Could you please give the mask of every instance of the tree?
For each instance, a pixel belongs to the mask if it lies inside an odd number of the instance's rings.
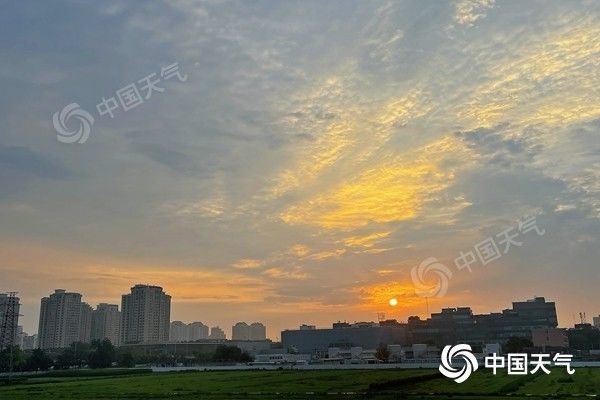
[[[74,365],[80,367],[84,366],[87,362],[90,354],[91,348],[89,343],[79,342],[73,342],[70,346],[73,352],[74,361],[75,361]]]
[[[533,343],[530,339],[522,337],[512,337],[505,343],[505,353],[522,353],[527,348],[533,347]]]
[[[388,362],[390,355],[387,345],[383,344],[381,344],[377,347],[375,357],[379,360],[383,362]]]
[[[24,354],[22,350],[17,346],[9,346],[0,351],[0,372],[16,371],[20,371],[24,365],[25,361]]]
[[[133,355],[129,352],[121,354],[118,357],[117,363],[119,367],[127,368],[131,368],[135,367],[135,361]]]
[[[111,367],[113,362],[115,358],[115,349],[109,339],[105,339],[101,341],[95,340],[92,344],[92,351],[89,356],[88,362],[89,368],[107,368]]]
[[[242,350],[235,346],[219,345],[216,349],[215,353],[213,357],[213,361],[222,362],[241,361],[242,357]]]
[[[58,369],[68,369],[77,364],[74,350],[70,348],[65,348],[57,357],[55,363],[55,367]]]
[[[250,362],[254,361],[254,359],[247,351],[243,351],[240,356],[240,360],[238,361],[245,362]]]
[[[28,371],[43,371],[48,370],[50,366],[52,366],[53,361],[43,350],[39,349],[34,349],[29,358],[27,358],[24,369]]]

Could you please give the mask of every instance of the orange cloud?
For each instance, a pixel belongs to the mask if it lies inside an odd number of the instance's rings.
[[[383,223],[413,219],[423,210],[425,202],[435,194],[451,185],[456,171],[444,163],[449,159],[454,159],[465,155],[467,151],[462,144],[452,137],[447,137],[435,142],[425,147],[391,159],[369,169],[350,182],[340,184],[327,192],[291,207],[280,216],[284,221],[291,224],[315,224],[328,229],[355,229],[371,223]]]
[[[259,267],[263,265],[263,261],[255,259],[242,259],[237,262],[233,264],[233,267],[237,269],[254,269]]]

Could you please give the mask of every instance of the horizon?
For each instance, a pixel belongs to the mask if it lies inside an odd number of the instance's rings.
[[[600,139],[600,70],[600,2],[424,1],[232,2],[194,1],[168,2],[62,1],[9,2],[0,16],[0,84],[0,277],[0,291],[18,291],[22,304],[20,324],[30,333],[37,325],[41,298],[60,286],[81,293],[88,304],[121,304],[119,297],[138,281],[159,283],[172,298],[171,320],[198,321],[222,327],[230,336],[232,323],[251,320],[266,323],[268,337],[277,338],[283,328],[303,324],[321,325],[334,320],[376,320],[379,313],[398,320],[454,305],[467,305],[479,313],[508,307],[512,301],[542,295],[556,302],[560,326],[570,326],[574,314],[600,315]]]
[[[302,324],[311,325],[315,325],[317,329],[324,329],[331,328],[332,324],[338,322],[358,323],[359,322],[381,322],[376,319],[361,319],[353,318],[347,319],[335,318],[319,324],[315,324],[304,321],[297,321],[296,326],[291,326],[283,327],[277,331],[274,330],[268,320],[256,320],[251,317],[244,319],[233,321],[228,325],[224,325],[199,319],[178,319],[171,316],[170,322],[181,322],[188,324],[199,321],[210,328],[217,327],[224,331],[228,340],[232,340],[232,326],[239,322],[245,322],[249,324],[256,322],[264,324],[267,330],[267,339],[278,342],[281,338],[280,333],[285,330],[297,330]],[[467,307],[471,309],[474,315],[498,312],[511,308],[514,302],[524,302],[532,300],[536,298],[543,298],[548,302],[555,303],[559,322],[558,327],[562,329],[572,327],[568,324],[562,325],[559,311],[559,301],[550,297],[535,295],[530,297],[521,299],[511,299],[508,306],[499,306],[494,309],[484,310],[476,310],[472,306],[465,304],[457,305],[443,305],[438,309],[430,309],[428,314],[425,312],[413,315],[409,314],[404,317],[391,316],[386,313],[384,320],[396,320],[401,323],[406,323],[408,318],[416,315],[422,319],[429,319],[433,313],[439,312],[446,308],[454,308]],[[48,293],[48,296],[58,290],[66,290],[67,293],[74,293],[81,294],[82,298],[81,301],[88,304],[94,309],[100,304],[106,304],[117,305],[121,312],[121,302],[113,302],[107,301],[94,304],[86,301],[84,293],[61,288],[57,288],[52,292]],[[173,301],[173,298],[164,287],[156,283],[137,283],[130,287],[139,285],[160,287]],[[28,331],[24,326],[23,331],[30,335],[37,334],[37,326],[34,330]],[[574,319],[576,314],[573,314],[573,326],[581,322]],[[597,315],[590,315],[588,322],[591,323],[591,318]],[[389,306],[393,308],[398,306]]]

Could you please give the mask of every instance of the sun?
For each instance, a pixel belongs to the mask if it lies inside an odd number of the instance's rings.
[[[394,307],[398,305],[398,300],[395,298],[391,298],[389,301],[390,306],[394,306]]]

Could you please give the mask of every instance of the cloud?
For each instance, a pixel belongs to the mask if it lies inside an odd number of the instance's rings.
[[[257,268],[263,265],[263,263],[261,260],[251,259],[242,259],[237,262],[233,264],[233,267],[237,269],[252,269]]]
[[[8,174],[12,174],[17,178],[22,178],[59,179],[65,179],[73,176],[72,173],[59,163],[47,156],[34,151],[29,148],[22,146],[10,146],[0,145],[0,166],[4,176],[8,179]]]
[[[346,246],[353,247],[371,248],[380,241],[390,236],[391,231],[386,231],[384,232],[378,232],[369,234],[362,236],[355,236],[344,239],[344,243]]]
[[[413,219],[423,211],[425,202],[435,194],[448,187],[460,166],[452,162],[464,149],[451,138],[446,138],[404,155],[394,157],[362,173],[357,178],[342,184],[323,194],[319,195],[300,204],[292,206],[281,215],[284,222],[292,224],[315,224],[328,229],[356,229],[372,223],[385,223]]]
[[[457,132],[456,135],[464,140],[469,148],[473,150],[479,156],[482,161],[499,168],[510,168],[521,167],[534,164],[536,156],[543,152],[543,144],[529,144],[526,136],[515,136],[511,135],[509,124],[504,123],[491,128],[485,128],[481,127],[467,132]]]
[[[455,3],[455,12],[454,19],[458,24],[471,26],[478,20],[485,17],[487,11],[494,6],[495,0],[460,0]]]
[[[21,146],[7,146],[0,144],[0,186],[2,186],[2,190],[0,190],[0,200],[11,199],[18,199],[21,193],[36,182],[38,185],[48,182],[58,182],[68,180],[73,178],[77,175],[51,157],[37,152],[27,147]]]
[[[598,101],[599,6],[593,3],[559,2],[550,3],[489,1],[349,3],[344,1],[287,3],[199,2],[191,1],[123,4],[111,2],[90,7],[63,1],[58,15],[48,3],[14,2],[0,17],[7,45],[0,62],[0,77],[5,95],[0,100],[0,220],[0,237],[4,243],[19,243],[2,269],[6,282],[38,306],[40,296],[63,284],[94,299],[116,298],[138,280],[162,284],[177,300],[178,319],[195,320],[198,313],[223,325],[253,313],[272,320],[274,332],[305,319],[326,325],[334,318],[372,319],[394,291],[407,301],[398,318],[426,310],[411,299],[407,272],[423,256],[451,260],[455,253],[529,212],[536,211],[548,221],[548,235],[539,245],[520,249],[494,270],[456,281],[449,295],[431,308],[461,301],[509,302],[515,294],[530,291],[535,273],[549,277],[538,289],[564,293],[563,280],[573,287],[568,306],[580,310],[596,276],[598,224],[600,220]],[[175,60],[189,77],[185,84],[169,84],[165,93],[113,118],[97,119],[92,140],[78,148],[57,143],[48,117],[65,104],[76,101],[91,111],[101,98]],[[510,283],[511,298],[501,293],[514,275],[524,279]],[[73,37],[61,27],[67,25],[81,34]],[[31,257],[25,244],[42,248]],[[568,264],[571,275],[554,278]]]
[[[263,270],[263,274],[269,277],[274,279],[297,280],[305,280],[309,275],[299,267],[289,268],[285,269],[281,268],[277,268],[273,267],[275,268],[270,268],[264,271]]]

